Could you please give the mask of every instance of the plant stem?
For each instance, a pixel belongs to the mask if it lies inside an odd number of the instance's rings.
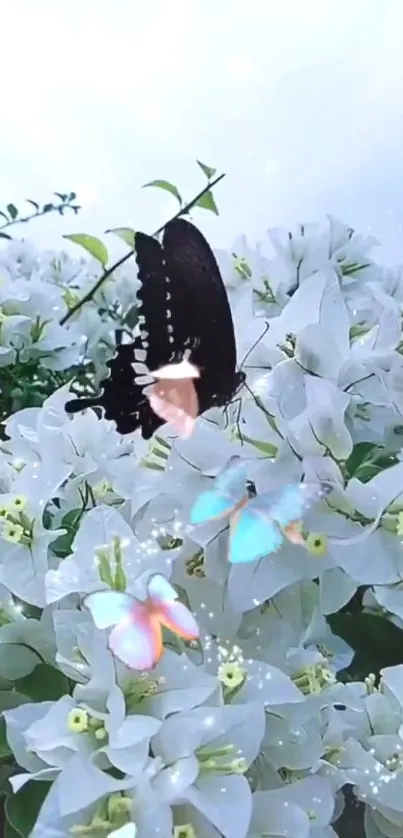
[[[29,215],[24,217],[16,217],[15,219],[11,219],[0,225],[0,232],[9,227],[19,224],[26,223],[34,219],[47,215],[51,212],[59,211],[66,209],[72,209],[75,213],[81,208],[77,205],[73,205],[68,202],[63,202],[57,205],[53,205],[51,209],[44,210],[40,210]]]
[[[106,279],[110,277],[113,272],[122,265],[136,252],[132,249],[104,272],[94,285],[60,320],[60,325],[64,325],[83,305],[92,299],[92,298],[102,285]],[[191,210],[204,194],[211,190],[215,185],[225,177],[225,174],[223,173],[210,182],[188,203],[175,214],[169,221],[164,223],[152,236],[156,236],[163,231],[167,224],[184,215],[188,214]]]

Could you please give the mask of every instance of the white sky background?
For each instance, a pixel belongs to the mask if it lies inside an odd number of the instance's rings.
[[[125,225],[151,232],[177,210],[174,199],[159,190],[140,190],[142,184],[157,177],[172,180],[188,200],[203,186],[203,175],[197,171],[196,158],[228,174],[215,193],[220,211],[219,219],[200,209],[194,217],[214,246],[229,246],[236,235],[245,231],[252,241],[260,240],[266,228],[320,219],[329,211],[363,232],[369,231],[383,239],[382,257],[388,262],[403,261],[403,0],[3,0],[1,38],[0,203],[18,202],[27,197],[46,202],[53,191],[76,190],[84,208],[78,217],[47,218],[15,231],[47,247],[62,246],[61,233],[86,232],[101,235],[106,228]]]

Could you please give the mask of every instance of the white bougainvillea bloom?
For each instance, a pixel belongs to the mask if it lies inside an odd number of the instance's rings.
[[[232,404],[199,417],[190,440],[179,440],[165,425],[147,442],[137,432],[121,437],[114,424],[89,410],[70,418],[65,410],[75,372],[96,390],[115,349],[115,329],[135,322],[138,281],[135,262],[125,265],[62,327],[58,322],[101,276],[100,263],[54,252],[41,254],[30,244],[13,241],[0,248],[0,397],[20,364],[37,364],[38,381],[47,378],[54,392],[40,406],[23,408],[5,419],[0,450],[0,679],[7,738],[18,767],[10,780],[16,790],[31,779],[46,779],[51,783],[31,838],[194,838],[333,837],[346,783],[364,805],[367,838],[403,838],[401,775],[403,673],[401,665],[385,667],[379,681],[370,672],[344,684],[346,670],[355,672],[354,646],[334,633],[346,615],[332,616],[362,597],[365,616],[399,632],[403,624],[403,463],[402,269],[378,266],[373,254],[374,241],[330,215],[325,226],[304,224],[292,231],[274,230],[258,245],[241,236],[228,251],[217,251],[233,314],[239,363],[248,378]],[[230,565],[227,521],[217,520],[195,528],[189,526],[191,506],[235,455],[242,458],[259,495],[295,482],[330,483],[333,490],[303,516],[303,545],[288,543],[256,563]],[[164,630],[164,655],[152,670],[141,673],[127,669],[109,652],[107,631],[99,631],[82,603],[84,594],[113,587],[143,598],[150,573],[164,573],[197,618],[201,642],[187,643]],[[56,668],[67,678],[65,694],[33,701],[28,690],[43,666]]]

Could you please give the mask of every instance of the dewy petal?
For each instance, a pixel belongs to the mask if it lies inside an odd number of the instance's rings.
[[[403,664],[399,664],[391,667],[385,667],[379,671],[382,678],[382,683],[398,702],[403,709]]]
[[[121,771],[135,777],[140,774],[148,759],[149,749],[149,741],[157,732],[161,725],[159,720],[146,716],[128,716],[117,731],[110,737],[108,745],[101,749],[108,757],[111,763]]]
[[[288,676],[278,668],[258,660],[246,660],[240,665],[247,671],[247,677],[242,687],[232,700],[232,704],[237,704],[242,702],[255,701],[263,702],[264,706],[273,705],[278,705],[299,703],[304,701],[304,697]]]
[[[345,317],[345,306],[344,301],[340,294],[338,278],[335,272],[331,268],[324,270],[318,271],[304,281],[290,300],[275,324],[279,332],[282,331],[283,335],[290,332],[298,335],[302,328],[313,323],[332,323],[334,328],[334,322],[342,324]]]
[[[315,827],[324,826],[328,825],[333,815],[334,807],[334,798],[331,783],[324,778],[312,776],[295,782],[277,792],[278,799],[299,806],[306,812],[312,812],[312,819]]]
[[[357,589],[357,583],[341,568],[330,568],[322,573],[319,578],[320,596],[320,606],[323,614],[331,614],[338,611],[351,600]]]
[[[276,554],[267,557],[254,563],[246,564],[231,565],[228,580],[228,596],[232,607],[237,611],[244,612],[252,609],[270,599],[280,591],[304,578],[306,574],[301,554],[301,549],[291,545],[287,545]]]
[[[252,795],[246,779],[242,776],[226,776],[221,777],[207,776],[200,777],[194,786],[190,787],[186,793],[186,797],[219,831],[226,838],[246,838],[250,821],[252,808]]]
[[[171,802],[179,799],[183,797],[187,790],[197,779],[199,772],[199,764],[197,758],[193,755],[176,760],[173,764],[167,766],[154,777],[152,781],[152,786],[153,790],[161,801]]]
[[[306,326],[298,335],[295,350],[295,358],[298,362],[307,372],[330,379],[336,383],[340,369],[345,360],[348,350],[347,346],[340,347],[338,340],[339,334],[338,328],[333,323],[333,331],[329,332],[329,327],[319,323]],[[348,328],[346,334],[348,340]]]
[[[65,818],[61,816],[60,805],[57,783],[55,782],[51,787],[44,801],[33,829],[29,838],[71,838],[71,828],[79,823],[84,823],[91,819],[92,813],[86,811],[76,812]]]
[[[3,713],[6,724],[7,732],[7,739],[10,746],[19,765],[31,772],[35,772],[47,767],[43,760],[38,757],[35,753],[27,749],[27,745],[25,735],[26,730],[35,722],[42,719],[47,712],[53,708],[53,701],[51,701],[34,704],[29,703],[7,711]]]
[[[194,664],[190,661],[186,654],[178,655],[167,648],[162,658],[153,671],[153,677],[162,681],[157,688],[157,692],[144,700],[141,706],[143,710],[159,719],[164,719],[171,714],[190,710],[204,703],[213,693],[217,685],[216,679],[201,667]]]
[[[162,572],[160,557],[161,553],[159,548],[151,543],[144,545],[136,539],[132,530],[119,512],[107,506],[98,506],[87,513],[83,519],[73,544],[73,554],[64,559],[57,570],[49,570],[46,576],[47,603],[54,602],[71,593],[89,593],[106,586],[100,580],[96,550],[103,546],[110,546],[114,537],[119,537],[121,541],[124,569],[128,582],[128,590],[145,569],[152,569]],[[155,555],[154,567],[150,568],[149,553]]]
[[[350,455],[353,443],[344,421],[345,414],[350,398],[329,381],[306,375],[305,380],[306,399],[307,403],[306,416],[307,424],[309,424],[311,433],[318,442],[328,449],[336,459],[346,459]],[[301,437],[300,444],[304,446],[304,441]],[[293,434],[295,430],[293,426]]]
[[[383,509],[403,495],[403,463],[399,463],[378,473],[370,482],[372,488],[376,493],[382,505]]]
[[[137,826],[133,823],[128,823],[116,830],[114,830],[108,834],[108,838],[137,838]]]
[[[310,822],[304,806],[300,807],[284,799],[281,789],[277,790],[258,791],[253,794],[252,802],[251,835],[264,835],[271,838],[292,836],[296,838],[310,838]]]
[[[63,817],[84,808],[106,796],[117,791],[124,791],[132,787],[134,783],[132,777],[127,777],[122,780],[117,780],[97,768],[80,754],[76,754],[70,760],[64,769],[59,775],[54,784],[57,788],[60,802],[60,812]]]

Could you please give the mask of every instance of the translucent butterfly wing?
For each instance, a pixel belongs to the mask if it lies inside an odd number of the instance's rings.
[[[271,502],[269,508],[269,515],[274,520],[284,529],[294,521],[300,521],[304,515],[314,503],[318,502],[330,489],[326,484],[315,484],[301,483],[284,487],[274,501],[271,494]],[[264,496],[261,496],[261,501],[264,505]]]
[[[196,501],[191,511],[190,518],[191,525],[195,525],[205,523],[210,520],[216,519],[231,513],[242,500],[247,497],[246,486],[246,470],[242,464],[237,464],[229,467],[219,474],[215,481],[212,489],[201,494]]]
[[[118,624],[110,633],[108,645],[113,654],[129,668],[141,671],[153,668],[162,656],[163,650],[161,629],[157,618],[150,614],[145,604],[134,601],[129,620]]]
[[[199,636],[199,629],[196,621],[193,615],[187,607],[179,601],[177,592],[171,585],[166,578],[159,574],[154,574],[150,579],[148,585],[148,602],[152,604],[153,609],[161,624],[168,628],[176,634],[181,637],[188,640],[196,640]]]
[[[132,607],[135,601],[131,596],[125,593],[111,590],[93,592],[85,597],[83,601],[84,606],[90,611],[95,624],[97,628],[102,629],[109,628],[129,619]]]
[[[258,505],[254,504],[255,498],[246,506],[239,510],[231,520],[230,527],[229,560],[233,564],[254,562],[265,556],[278,550],[283,542],[283,535],[277,526],[270,518]]]
[[[198,401],[193,379],[180,380],[176,379],[172,380],[164,379],[144,388],[144,393],[149,400],[152,410],[162,419],[166,422],[170,422],[172,426],[181,438],[189,438],[193,432],[198,410]]]

